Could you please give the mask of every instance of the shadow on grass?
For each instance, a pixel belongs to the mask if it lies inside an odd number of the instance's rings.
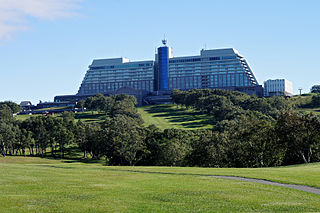
[[[95,164],[99,163],[97,164],[105,165],[105,161],[102,159],[98,160],[96,159],[86,158],[68,157],[62,157],[58,155],[53,156],[50,154],[48,154],[42,157],[41,155],[26,155],[26,156],[17,154],[19,155],[8,155],[6,156],[16,157],[31,158],[38,158],[51,160],[55,160],[59,161],[63,163],[78,163]],[[43,162],[43,164],[47,164],[49,162]],[[36,162],[36,164],[39,164],[39,162]],[[5,156],[4,160],[6,158]],[[0,157],[1,159],[1,155]],[[32,163],[34,163],[33,161]],[[53,167],[52,165],[51,167]]]
[[[75,115],[75,119],[101,119],[101,117],[105,117],[106,115],[102,113],[94,114],[93,114],[89,112],[90,113],[79,113]]]
[[[42,158],[54,160],[59,160],[63,163],[78,163],[95,164],[97,163],[104,164],[104,161],[100,159],[100,160],[88,158],[84,158],[68,157],[63,157],[63,158],[59,156],[44,156],[46,157],[42,157]],[[36,157],[38,156],[34,156],[32,157]],[[40,155],[39,157],[41,157]]]
[[[66,163],[104,163],[104,161],[103,160],[99,160],[88,158],[84,158],[83,156],[83,152],[77,147],[69,147],[64,149],[65,153],[63,159],[61,156],[59,152],[57,152],[55,156],[51,156],[50,157],[51,153],[46,153],[50,155],[47,155],[46,158],[49,158],[57,160],[61,160],[61,162]]]
[[[58,160],[62,162],[63,163],[89,163],[87,164],[94,163],[98,163],[103,164],[106,162],[102,159],[98,160],[97,159],[93,159],[89,157],[85,158],[83,157],[83,153],[79,148],[74,146],[71,146],[64,149],[64,157],[61,156],[61,152],[59,150],[55,150],[53,156],[51,150],[48,149],[44,155],[32,155],[28,154],[25,156],[20,154],[16,155],[7,155],[10,156],[29,157],[37,157],[45,159],[54,160]]]
[[[155,106],[152,106],[144,110],[153,116],[151,117],[162,117],[166,119],[170,122],[179,125],[183,126],[185,128],[199,128],[207,125],[211,125],[214,123],[210,116],[204,114],[200,112],[186,109],[178,108],[174,108],[173,105],[159,105]]]

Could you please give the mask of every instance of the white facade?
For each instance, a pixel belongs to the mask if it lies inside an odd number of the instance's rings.
[[[125,58],[114,58],[110,59],[95,59],[89,67],[89,69],[86,74],[80,87],[78,93],[80,95],[87,95],[101,93],[108,93],[111,91],[115,91],[121,88],[126,87],[143,90],[152,91],[154,87],[153,83],[154,61],[140,61],[130,62],[130,60]]]
[[[243,87],[257,86],[258,82],[249,65],[242,55],[240,55],[238,51],[233,48],[227,48],[223,49],[201,50],[200,55],[195,56],[175,57],[169,59],[169,89],[183,89],[181,90],[197,88],[220,88]]]
[[[171,90],[176,89],[185,90],[199,88],[226,89],[237,90],[240,88],[248,88],[243,91],[252,91],[259,96],[263,96],[262,87],[258,82],[246,59],[236,50],[232,48],[201,50],[200,55],[179,57],[173,57],[173,52],[171,47],[164,46],[159,48],[155,58],[157,60],[139,61],[132,62],[128,59],[124,58],[95,59],[89,67],[89,69],[86,73],[78,92],[78,95],[93,95],[99,93],[106,94],[124,87],[129,87],[136,90],[141,90],[151,92],[161,90]]]
[[[271,96],[292,96],[293,94],[293,89],[292,82],[289,81],[285,79],[276,79],[272,80],[270,79],[264,82],[264,96],[268,97]]]

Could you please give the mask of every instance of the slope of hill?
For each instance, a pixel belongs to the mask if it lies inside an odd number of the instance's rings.
[[[145,123],[145,126],[151,125],[155,125],[161,129],[172,128],[187,129],[191,129],[204,128],[208,129],[212,128],[212,118],[209,116],[200,112],[191,109],[179,108],[173,104],[167,104],[163,105],[157,105],[138,107],[137,110],[141,115]],[[309,93],[311,94],[304,94],[301,96],[297,95],[290,98],[289,103],[294,106],[295,106],[297,111],[309,113],[310,112],[320,115],[320,107],[308,107],[312,101],[312,97],[316,94]],[[100,122],[106,118],[107,116],[103,113],[87,111],[74,114],[76,120],[81,120],[85,122]],[[19,120],[24,120],[32,116],[42,116],[40,115],[18,115],[14,117]],[[54,116],[61,116],[61,114],[57,114]]]
[[[141,115],[145,123],[145,126],[152,125],[156,125],[158,128],[163,129],[170,128],[189,129],[208,128],[212,128],[212,122],[209,116],[195,111],[191,109],[178,108],[172,104],[165,105],[156,105],[140,107],[139,106],[138,111]]]
[[[312,98],[318,94],[315,93],[306,93],[308,94],[298,95],[294,96],[290,98],[290,101],[292,105],[296,106],[298,111],[307,113],[311,113],[311,112],[315,114],[320,115],[320,106],[312,106]]]

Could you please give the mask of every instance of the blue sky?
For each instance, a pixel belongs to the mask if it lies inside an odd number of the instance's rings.
[[[316,0],[295,1],[283,0],[279,1],[273,0],[264,1],[248,0],[239,1],[233,0],[218,1],[214,0],[183,1],[120,0],[0,0],[0,101],[7,100],[18,102],[25,100],[30,100],[34,103],[41,101],[52,101],[55,95],[76,94],[88,66],[94,58],[126,57],[131,60],[154,59],[154,49],[160,45],[164,34],[168,40],[168,45],[172,47],[174,56],[195,55],[205,46],[209,49],[213,48],[230,47],[236,48],[249,62],[260,84],[266,79],[285,78],[293,82],[294,93],[298,93],[298,88],[303,88],[303,92],[309,92],[311,85],[320,84],[319,54],[320,46],[320,1]]]

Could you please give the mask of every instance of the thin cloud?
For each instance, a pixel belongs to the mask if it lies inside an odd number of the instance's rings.
[[[81,0],[0,0],[0,40],[11,38],[12,35],[17,32],[28,28],[28,23],[27,19],[31,17],[34,18],[46,20],[52,20],[60,18],[65,18],[70,17],[75,15],[74,10],[78,7],[77,3]]]

